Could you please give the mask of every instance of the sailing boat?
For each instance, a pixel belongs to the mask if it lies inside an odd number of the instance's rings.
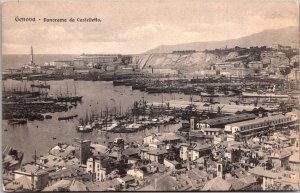
[[[79,122],[81,122],[79,126],[76,127],[77,131],[80,132],[86,133],[91,132],[93,131],[93,127],[91,126],[90,122],[87,111],[86,114],[85,120],[80,119],[82,120]]]
[[[38,82],[38,84],[35,84],[34,81],[31,85],[31,87],[42,88],[50,89],[50,85],[46,83],[46,82],[45,80],[44,85],[42,82]]]
[[[81,101],[83,96],[76,96],[76,86],[75,88],[75,96],[69,96],[68,92],[67,90],[67,94],[66,96],[62,96],[62,95],[57,97],[58,102],[79,102]],[[68,90],[68,87],[67,88]]]
[[[69,120],[77,117],[79,115],[75,114],[73,115],[68,115],[60,117],[58,117],[58,119],[59,121],[64,120]]]

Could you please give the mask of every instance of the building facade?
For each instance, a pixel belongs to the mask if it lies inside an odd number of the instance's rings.
[[[83,54],[78,57],[75,58],[74,61],[79,64],[82,63],[100,63],[98,64],[107,63],[115,63],[121,60],[121,55],[115,54]]]
[[[102,167],[101,162],[101,161],[100,157],[92,157],[87,160],[87,165],[86,172],[90,174],[92,177],[92,181],[102,181],[106,180],[106,169]]]

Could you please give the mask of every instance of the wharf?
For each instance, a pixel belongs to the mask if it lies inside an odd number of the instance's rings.
[[[271,108],[264,106],[259,106],[255,107],[254,105],[246,105],[226,104],[210,104],[203,102],[192,102],[193,105],[195,105],[195,108],[200,111],[206,111],[215,112],[217,113],[219,108],[221,108],[223,113],[228,114],[234,114],[239,111],[251,111],[260,107],[264,108],[266,110],[272,110]],[[147,103],[148,106],[159,107],[168,107],[178,109],[184,109],[190,105],[191,105],[191,102],[190,101],[178,100],[169,100],[171,101],[166,101],[162,103],[160,102]]]
[[[282,94],[268,93],[259,94],[255,92],[251,93],[246,92],[242,92],[242,96],[245,97],[263,98],[289,98],[289,95]]]

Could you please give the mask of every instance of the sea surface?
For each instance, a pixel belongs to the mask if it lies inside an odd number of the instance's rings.
[[[29,54],[25,54],[21,55],[3,55],[2,58],[2,70],[4,71],[8,69],[14,69],[22,67],[25,64],[29,64],[31,59]],[[79,55],[74,55],[54,54],[35,54],[34,57],[34,62],[38,65],[42,65],[46,63],[47,62],[63,60],[72,60]]]

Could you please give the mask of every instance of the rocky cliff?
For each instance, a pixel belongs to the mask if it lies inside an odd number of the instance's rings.
[[[238,55],[235,51],[225,55],[203,52],[193,52],[195,53],[183,54],[174,53],[156,54],[146,54],[134,55],[132,59],[132,65],[138,65],[139,69],[150,68],[169,68],[178,70],[182,72],[190,72],[198,70],[207,69],[209,66],[209,64],[223,62],[228,59],[235,57]]]

